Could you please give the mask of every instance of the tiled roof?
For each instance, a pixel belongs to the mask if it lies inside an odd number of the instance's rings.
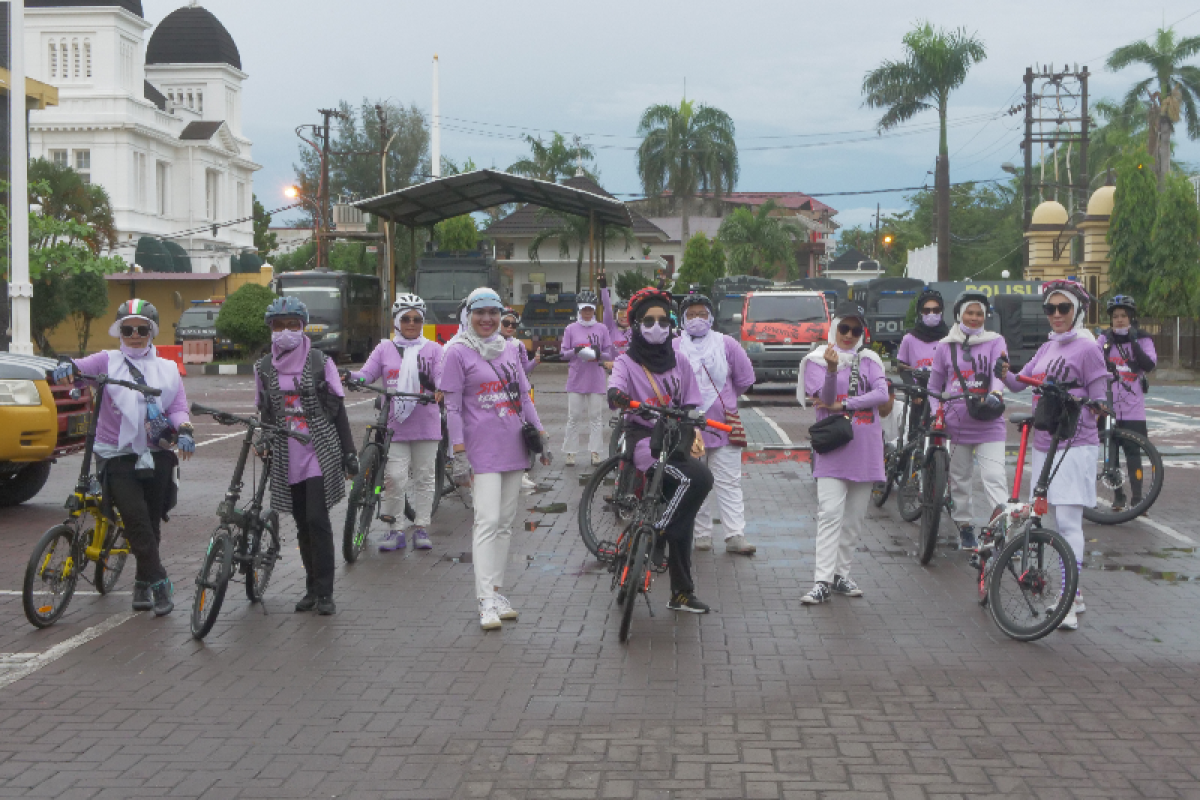
[[[155,87],[148,81],[144,81],[144,97],[155,104],[161,111],[167,111],[167,98]]]
[[[540,207],[532,204],[526,204],[484,230],[484,235],[493,238],[531,238],[544,230],[555,226],[554,218],[539,218]],[[638,238],[651,238],[669,242],[671,237],[663,230],[643,216],[630,209],[633,235]],[[583,176],[576,176],[561,182],[565,186],[610,198],[614,197],[591,179]]]
[[[224,123],[223,121],[193,121],[187,125],[181,133],[179,138],[182,140],[189,140],[208,141]]]
[[[242,66],[238,49],[232,37],[220,21],[208,10],[199,6],[186,6],[177,9],[166,16],[151,35],[146,48],[146,64],[228,64],[240,70]]]

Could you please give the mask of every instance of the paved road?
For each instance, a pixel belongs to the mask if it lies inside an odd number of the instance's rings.
[[[1024,646],[1005,639],[977,606],[964,554],[944,549],[926,569],[911,558],[916,528],[899,521],[892,505],[872,512],[853,573],[868,596],[805,610],[797,601],[812,579],[815,484],[794,450],[751,455],[744,472],[755,559],[697,553],[698,585],[717,612],[704,618],[667,613],[665,582],[654,588],[655,618],[639,610],[630,644],[618,644],[607,574],[599,572],[578,541],[573,514],[583,468],[552,467],[537,474],[545,489],[522,506],[566,501],[569,514],[520,514],[540,526],[516,534],[507,593],[522,611],[521,621],[486,636],[477,627],[470,566],[454,559],[470,549],[468,514],[452,499],[436,518],[432,553],[377,554],[339,569],[336,618],[290,613],[302,586],[292,527],[285,526],[285,555],[264,607],[252,609],[235,586],[208,641],[193,642],[186,626],[191,583],[238,445],[214,424],[205,424],[198,457],[187,469],[181,503],[164,537],[165,561],[179,588],[177,612],[163,619],[128,614],[129,597],[77,596],[61,624],[36,632],[23,620],[17,591],[32,542],[58,519],[78,461],[65,460],[36,500],[0,518],[0,680],[0,796],[267,798],[605,797],[650,798],[1200,797],[1200,642],[1195,634],[1199,568],[1194,503],[1200,472],[1173,465],[1152,519],[1114,528],[1089,527],[1088,610],[1080,630]],[[188,378],[191,399],[249,411],[249,383],[231,378]],[[769,391],[756,424],[801,442],[809,414]],[[539,410],[556,436],[565,419],[564,370],[545,366],[537,374]],[[1197,394],[1163,408],[1191,418]],[[369,405],[352,408],[354,423],[366,422]]]

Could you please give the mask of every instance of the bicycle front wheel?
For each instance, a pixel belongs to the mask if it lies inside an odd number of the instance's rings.
[[[94,583],[99,594],[107,594],[114,589],[129,556],[130,548],[123,526],[116,522],[110,520],[102,552],[96,564]]]
[[[194,638],[202,639],[209,633],[217,618],[224,598],[232,571],[233,539],[229,531],[225,529],[220,529],[213,534],[200,570],[195,580],[196,585],[191,616],[191,632]]]
[[[947,452],[936,448],[930,455],[923,476],[920,533],[918,548],[918,561],[925,566],[932,560],[936,547],[941,516],[945,507],[949,465]]]
[[[608,455],[611,457],[617,455],[622,452],[624,439],[623,421],[620,415],[615,420],[609,440]]]
[[[628,564],[622,581],[623,601],[619,631],[619,641],[623,643],[628,642],[634,608],[644,589],[649,572],[650,555],[655,533],[649,526],[640,526],[635,534],[630,551]]]
[[[1148,511],[1156,500],[1163,486],[1165,471],[1161,455],[1147,438],[1130,430],[1117,428],[1100,432],[1099,461],[1097,468],[1097,503],[1095,507],[1084,509],[1083,514],[1087,520],[1100,524],[1119,524],[1132,520]]]
[[[348,501],[343,536],[343,555],[346,563],[354,563],[360,555],[366,544],[379,500],[382,483],[382,455],[378,444],[371,443],[365,447],[361,458],[359,474],[354,479]]]
[[[79,566],[75,560],[74,548],[75,528],[65,523],[47,530],[38,541],[27,565],[23,586],[22,599],[25,615],[31,624],[39,628],[45,628],[55,623],[64,613],[73,595],[77,583]]]
[[[631,486],[636,471],[631,463],[624,462],[620,455],[609,458],[596,467],[582,493],[578,509],[578,524],[581,538],[590,553],[597,558],[611,558],[612,552],[621,532],[632,518],[637,502]]]
[[[1064,538],[1058,532],[1041,528],[1029,528],[1026,534],[1015,535],[996,557],[990,573],[988,588],[988,604],[994,621],[1005,634],[1019,641],[1035,641],[1058,627],[1067,614],[1074,600],[1078,583],[1078,565],[1073,552]]]
[[[278,514],[273,511],[268,511],[263,516],[254,553],[248,553],[251,557],[246,574],[245,586],[248,600],[252,603],[261,602],[272,575],[274,566],[280,557],[279,521]]]
[[[899,471],[897,465],[899,454],[890,451],[885,458],[885,477],[883,481],[875,483],[872,490],[872,503],[877,507],[882,507],[889,497],[898,476]]]

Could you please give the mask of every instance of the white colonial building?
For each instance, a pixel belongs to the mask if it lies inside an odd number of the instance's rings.
[[[252,160],[251,144],[242,131],[242,83],[247,79],[236,43],[218,19],[194,1],[166,16],[156,27],[143,16],[141,0],[26,0],[26,54],[28,75],[59,88],[60,105],[30,114],[30,156],[70,165],[91,182],[103,185],[110,197],[121,242],[117,254],[152,271],[176,270],[230,272],[230,258],[253,247],[252,223],[248,221],[214,230],[210,226],[251,216],[254,172],[261,167]],[[164,248],[156,239],[195,229],[194,235],[166,240],[174,243]]]

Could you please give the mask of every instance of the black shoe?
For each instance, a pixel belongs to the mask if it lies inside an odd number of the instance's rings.
[[[295,604],[295,612],[307,612],[313,610],[317,603],[317,598],[315,594],[311,593],[307,593],[304,597]]]
[[[973,525],[962,525],[959,529],[959,545],[962,550],[974,549],[978,546]]]
[[[151,595],[150,583],[145,582],[135,581],[134,585],[132,606],[133,610],[137,612],[151,610],[153,606]]]
[[[1118,490],[1114,494],[1114,498],[1112,504],[1112,511],[1115,513],[1120,512],[1125,510],[1127,503],[1124,491]],[[1134,504],[1136,505],[1136,499]]]
[[[331,597],[322,597],[317,599],[316,604],[317,615],[328,616],[336,614],[336,605]]]
[[[655,540],[651,556],[652,562],[655,568],[661,570],[664,566],[666,562],[666,554],[665,552],[667,543],[665,537],[660,532],[656,532],[655,536]]]
[[[168,614],[173,610],[174,606],[172,599],[173,587],[169,579],[164,579],[149,586],[153,599],[153,603],[152,607],[156,617],[164,616]]]
[[[678,611],[685,611],[697,614],[704,614],[709,613],[710,607],[697,599],[694,595],[681,592],[674,594],[668,604],[668,609]]]

